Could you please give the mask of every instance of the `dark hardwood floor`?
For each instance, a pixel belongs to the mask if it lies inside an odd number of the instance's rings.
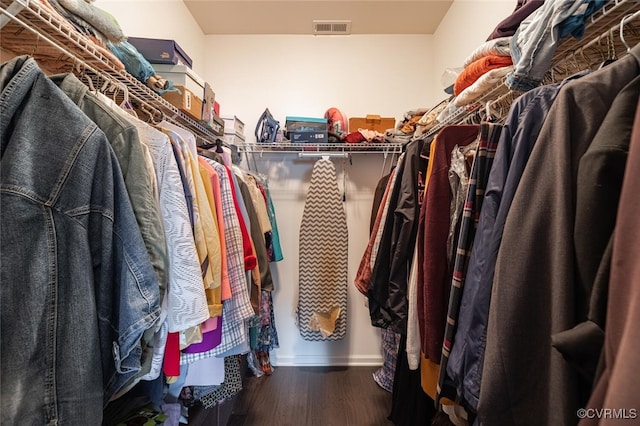
[[[378,367],[277,367],[271,376],[265,376],[258,378],[254,376],[245,378],[244,389],[237,395],[227,426],[388,426],[394,424],[387,420],[391,405],[391,394],[378,386],[372,378],[372,374]]]

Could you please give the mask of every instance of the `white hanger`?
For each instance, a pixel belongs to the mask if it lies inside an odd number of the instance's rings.
[[[624,38],[624,27],[627,22],[632,20],[640,16],[640,11],[635,12],[635,13],[627,15],[623,17],[620,23],[620,38],[622,42],[626,48],[628,54],[631,50],[631,48]]]

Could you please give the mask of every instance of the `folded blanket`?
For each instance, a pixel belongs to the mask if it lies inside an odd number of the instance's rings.
[[[464,62],[463,67],[464,69],[473,62],[483,57],[492,55],[499,56],[510,56],[511,54],[510,46],[511,36],[507,37],[503,37],[490,40],[483,43],[474,50],[467,58]]]
[[[89,40],[94,44],[94,47],[110,60],[115,69],[120,70],[124,70],[125,68],[121,61],[108,50],[102,40],[95,36],[84,31],[84,26],[81,28],[75,23],[68,19],[72,16],[54,0],[52,5],[48,0],[40,0],[41,5],[61,21],[61,25],[70,30],[72,29],[80,32],[86,35]]]
[[[457,78],[454,87],[454,93],[456,96],[462,92],[466,88],[473,84],[478,78],[490,70],[507,66],[512,65],[512,60],[510,56],[508,57],[503,56],[490,55],[481,58],[473,62],[463,70]]]
[[[71,14],[81,18],[88,23],[108,40],[115,43],[124,41],[126,38],[115,18],[107,12],[82,0],[58,0],[59,4]]]
[[[502,79],[514,69],[513,65],[494,69],[487,72],[480,77],[471,85],[462,91],[458,96],[454,98],[453,102],[456,107],[460,107],[465,106],[475,101],[498,84]]]

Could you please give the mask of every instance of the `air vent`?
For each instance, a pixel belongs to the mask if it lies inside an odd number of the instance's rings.
[[[314,20],[313,23],[314,30],[314,34],[319,35],[345,35],[351,33],[351,20],[338,20],[334,21],[322,20]]]

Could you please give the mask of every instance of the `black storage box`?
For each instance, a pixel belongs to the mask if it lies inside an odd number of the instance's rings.
[[[289,139],[291,143],[328,143],[328,131],[289,131],[285,136]]]
[[[164,64],[185,65],[192,69],[192,59],[186,53],[174,40],[128,37],[128,40],[142,55],[148,61],[153,64]]]

